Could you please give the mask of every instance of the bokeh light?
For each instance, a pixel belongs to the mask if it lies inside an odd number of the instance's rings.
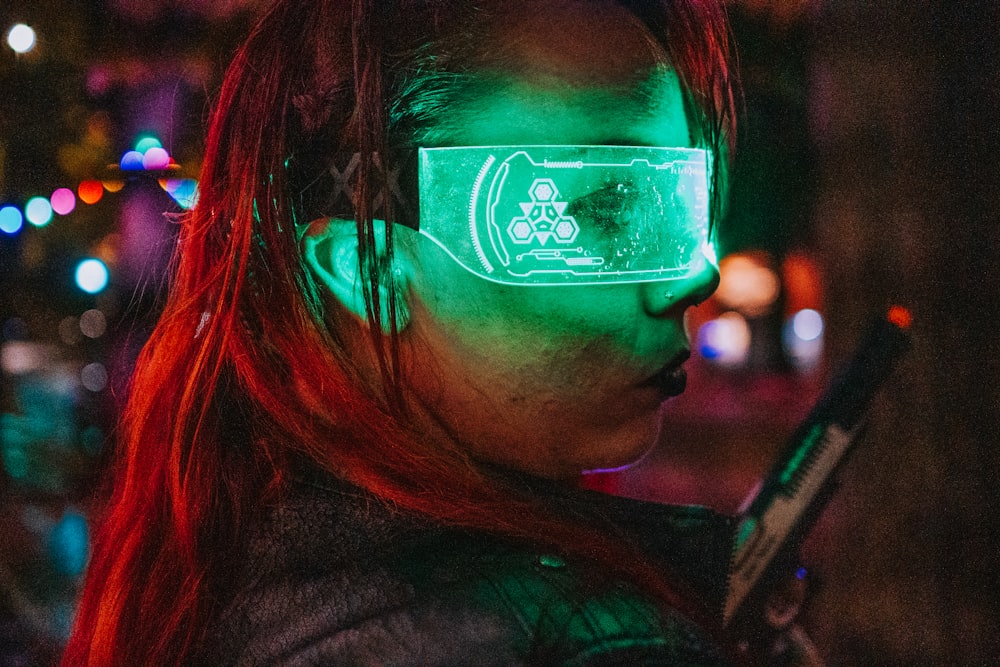
[[[909,329],[912,324],[912,315],[908,308],[894,304],[889,310],[887,314],[887,319],[897,326],[903,329]]]
[[[82,574],[87,560],[89,537],[87,521],[83,514],[74,509],[68,509],[60,520],[54,527],[48,539],[48,548],[51,561],[58,571],[66,575],[75,577]]]
[[[52,350],[50,346],[21,340],[9,340],[0,346],[0,369],[11,375],[24,375],[37,372],[42,369],[53,364],[57,353]]]
[[[9,205],[0,208],[0,231],[9,234],[15,234],[20,231],[23,225],[23,216],[20,210],[14,206]]]
[[[76,197],[71,189],[65,188],[59,188],[53,192],[50,198],[51,205],[54,212],[60,215],[67,215],[73,211],[76,205]]]
[[[824,325],[823,317],[818,311],[811,309],[804,309],[797,312],[786,321],[782,333],[782,344],[786,355],[793,365],[800,370],[810,370],[819,365],[824,349],[824,341],[823,337]]]
[[[46,225],[51,221],[53,214],[52,206],[48,199],[44,197],[33,197],[26,202],[25,211],[25,216],[30,223],[36,226],[42,226]]]
[[[7,42],[10,48],[21,55],[32,50],[36,43],[36,36],[34,30],[26,24],[20,23],[15,25],[8,31],[7,38]]]
[[[722,260],[720,266],[720,283],[715,297],[725,305],[738,311],[749,317],[758,317],[770,312],[780,294],[781,284],[778,275],[770,268],[768,258],[761,253],[732,254]]]
[[[87,204],[96,204],[103,196],[104,188],[100,181],[92,180],[88,180],[80,183],[77,190],[77,193],[80,200]]]
[[[81,261],[78,265],[75,274],[75,280],[78,287],[85,292],[92,294],[100,293],[107,285],[109,280],[109,273],[107,267],[98,259],[91,258]]]
[[[143,170],[143,154],[135,150],[131,150],[124,153],[121,158],[119,166],[122,170],[129,171]]]
[[[712,362],[724,366],[738,366],[745,363],[748,355],[751,337],[749,326],[745,319],[738,313],[731,311],[721,314],[717,319],[711,320],[702,325],[698,332],[698,347],[702,356]]]
[[[107,324],[105,315],[101,310],[95,309],[86,310],[80,317],[79,324],[80,331],[86,336],[93,339],[98,338],[105,333]]]
[[[148,170],[159,170],[166,169],[170,163],[170,157],[168,152],[161,147],[155,146],[145,151],[142,158],[142,168]]]
[[[153,148],[162,148],[162,144],[159,139],[153,136],[141,136],[136,142],[134,150],[142,154],[146,153]]]
[[[177,203],[180,206],[185,209],[190,209],[196,204],[198,192],[197,189],[197,181],[194,179],[167,179],[164,188]]]
[[[101,391],[107,386],[108,374],[104,365],[98,362],[94,362],[85,366],[82,370],[80,378],[83,386],[87,389],[93,392],[97,392]]]
[[[116,193],[123,189],[124,185],[124,181],[120,180],[107,180],[102,182],[102,185],[104,189],[111,193]]]
[[[820,310],[823,303],[823,282],[820,269],[815,259],[804,252],[798,251],[792,251],[784,258],[781,268],[782,294],[785,309],[787,313],[793,313],[803,309],[809,309]]]
[[[810,341],[815,339],[822,335],[824,327],[823,319],[818,311],[811,309],[803,309],[795,314],[792,319],[793,330],[796,336],[805,341]]]

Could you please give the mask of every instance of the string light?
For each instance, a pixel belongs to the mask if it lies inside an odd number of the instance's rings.
[[[67,215],[74,210],[76,203],[76,197],[70,188],[59,188],[53,192],[50,198],[51,206],[54,212],[60,215]]]
[[[150,148],[162,148],[162,144],[159,139],[154,136],[150,136],[146,135],[139,138],[134,146],[134,150],[140,153],[145,154]]]
[[[65,216],[76,210],[77,200],[89,205],[95,204],[103,198],[104,192],[117,193],[124,188],[125,180],[112,178],[103,180],[84,180],[78,184],[75,191],[68,187],[57,188],[50,197],[37,196],[30,198],[22,209],[13,204],[0,206],[0,231],[11,236],[23,230],[25,220],[40,228],[50,223],[54,214]],[[143,135],[136,143],[136,148],[125,152],[119,161],[118,169],[132,174],[150,171],[155,172],[180,170],[180,166],[173,159],[157,138]],[[197,201],[197,180],[189,178],[158,178],[158,184],[183,209],[191,209]]]
[[[80,200],[87,204],[95,204],[103,197],[104,187],[100,181],[92,180],[88,180],[80,183],[77,190],[77,194]]]
[[[53,214],[52,206],[48,199],[44,197],[34,197],[29,199],[25,206],[25,218],[32,224],[39,227],[47,225],[51,221]]]
[[[142,155],[141,163],[144,170],[160,170],[168,168],[170,164],[170,157],[167,151],[163,148],[154,146],[145,151]]]
[[[9,205],[0,208],[0,231],[12,235],[20,231],[23,225],[23,216],[20,210],[14,206]]]
[[[143,154],[135,150],[129,150],[123,154],[119,162],[120,168],[124,171],[136,171],[144,169],[143,162]]]

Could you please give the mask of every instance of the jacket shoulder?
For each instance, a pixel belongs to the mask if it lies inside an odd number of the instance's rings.
[[[306,487],[267,512],[256,529],[244,562],[235,567],[234,578],[238,583],[205,653],[214,664],[501,665],[534,664],[596,665],[609,664],[718,664],[718,653],[692,622],[655,604],[633,587],[573,563],[488,535],[431,525],[390,509],[358,492]]]
[[[504,543],[487,541],[451,549],[445,556],[433,549],[411,558],[408,576],[421,597],[437,599],[447,608],[468,610],[476,617],[492,620],[505,630],[506,641],[513,643],[516,655],[527,664],[568,665],[639,664],[699,665],[724,664],[719,652],[698,626],[680,614],[661,606],[630,584],[604,575],[583,564],[567,562],[559,556],[523,549]],[[421,573],[412,572],[418,565],[427,569]]]

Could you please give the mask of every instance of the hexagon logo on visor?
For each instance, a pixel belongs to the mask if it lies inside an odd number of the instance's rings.
[[[700,149],[621,146],[497,146],[428,148],[419,149],[420,233],[431,239],[464,268],[485,279],[511,285],[547,285],[640,282],[682,279],[715,263],[714,239],[710,238],[709,211],[710,152]]]

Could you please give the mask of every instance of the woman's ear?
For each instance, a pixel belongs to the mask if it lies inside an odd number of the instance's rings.
[[[313,274],[337,299],[348,310],[363,322],[368,322],[358,254],[359,243],[355,221],[332,218],[313,221],[306,229],[301,241],[304,260]],[[389,324],[388,309],[390,288],[396,289],[396,313],[397,327],[400,331],[409,323],[408,310],[406,302],[406,289],[410,272],[406,270],[407,260],[394,253],[392,270],[378,286],[381,320],[384,333],[388,333]],[[385,223],[375,220],[376,248],[380,261],[386,258]],[[384,280],[390,280],[392,284],[386,284]]]

